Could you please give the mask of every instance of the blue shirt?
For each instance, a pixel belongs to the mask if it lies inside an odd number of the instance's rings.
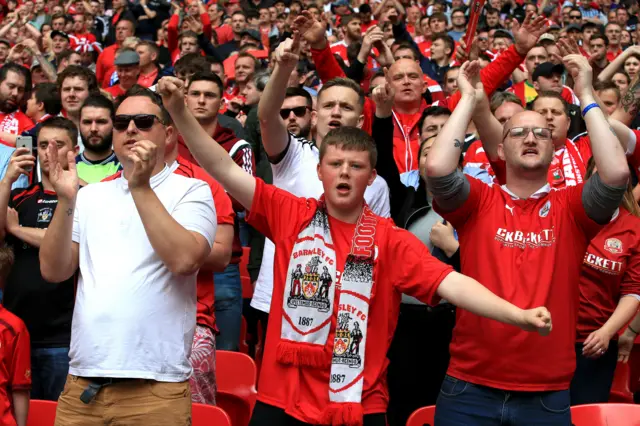
[[[9,164],[10,159],[15,149],[4,145],[0,144],[0,179],[4,178]],[[13,184],[11,189],[21,188],[25,188],[29,186],[29,181],[28,177],[24,175],[20,175],[20,177]]]

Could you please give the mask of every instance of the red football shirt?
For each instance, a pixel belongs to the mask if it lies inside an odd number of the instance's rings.
[[[125,93],[126,91],[118,84],[115,85],[110,87],[104,88],[105,91],[109,93],[113,96],[114,100]]]
[[[31,390],[30,340],[28,332],[23,321],[0,305],[0,420],[0,424],[7,426],[16,426],[16,421],[13,412],[11,394],[11,390]]]
[[[19,135],[23,132],[32,128],[34,125],[33,121],[21,111],[18,110],[8,114],[0,114],[0,132],[8,133],[14,135]]]
[[[484,386],[513,391],[547,391],[568,389],[575,369],[575,335],[578,306],[578,284],[581,265],[589,241],[602,228],[587,216],[582,203],[582,185],[554,191],[547,184],[528,199],[518,199],[498,185],[488,185],[468,176],[471,187],[470,195],[464,204],[454,212],[443,212],[437,205],[433,207],[458,231],[462,273],[476,279],[497,295],[525,310],[545,305],[550,311],[553,321],[553,331],[546,337],[475,315],[462,309],[457,309],[457,319],[450,348],[451,357],[448,374],[459,379]]]
[[[583,342],[594,331],[602,327],[611,316],[616,308],[621,297],[625,295],[640,295],[640,218],[633,215],[623,208],[620,208],[619,214],[592,239],[585,254],[580,279],[580,300],[577,330],[577,342]]]
[[[283,296],[290,257],[294,244],[302,228],[309,223],[317,208],[318,200],[298,198],[258,179],[252,207],[247,218],[249,223],[275,243],[273,295],[260,376],[258,400],[283,409],[290,415],[304,422],[315,424],[321,423],[321,414],[329,403],[329,369],[314,369],[293,367],[281,364],[276,360],[276,349],[281,334]],[[367,327],[366,357],[362,403],[365,414],[386,412],[388,400],[386,373],[388,362],[386,355],[396,327],[402,293],[410,294],[426,303],[433,304],[438,302],[436,291],[442,280],[452,271],[451,267],[440,262],[431,256],[428,249],[415,237],[407,231],[395,227],[390,219],[377,218],[376,250],[378,254]],[[338,280],[351,247],[355,226],[330,217],[329,221],[336,254],[336,274]],[[334,316],[325,349],[328,357],[332,354],[336,321]],[[337,310],[339,298],[336,294],[333,310]]]
[[[178,167],[173,173],[187,177],[201,180],[207,183],[211,189],[215,206],[217,219],[217,224],[228,224],[233,226],[234,222],[234,214],[230,199],[220,184],[204,171],[203,169],[179,156],[177,159]],[[197,277],[197,314],[196,319],[198,324],[207,326],[215,330],[214,287],[213,272],[206,270],[199,270]]]

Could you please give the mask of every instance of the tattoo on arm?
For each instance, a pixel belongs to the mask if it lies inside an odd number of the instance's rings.
[[[630,86],[621,101],[621,102],[625,112],[630,113],[636,113],[640,108],[640,98],[636,98],[636,92],[640,90],[640,81],[631,87]]]
[[[69,208],[66,212],[68,216],[71,216],[73,213],[73,209]]]
[[[463,143],[460,140],[456,139],[454,139],[454,147],[460,149],[464,148],[463,147]]]

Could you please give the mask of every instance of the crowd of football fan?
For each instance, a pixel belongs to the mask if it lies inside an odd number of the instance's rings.
[[[261,368],[251,426],[290,424],[403,425],[416,408],[436,404],[436,425],[570,425],[570,405],[608,402],[618,363],[629,363],[631,388],[640,380],[640,355],[632,349],[640,329],[640,186],[640,25],[636,0],[393,0],[0,0],[0,238],[0,424],[26,426],[30,399],[58,401],[56,425],[187,425],[192,402],[216,405],[215,350],[238,351],[244,343]],[[453,271],[477,280],[503,301]],[[319,202],[298,203],[282,191]],[[243,255],[251,283],[240,278]],[[375,256],[361,255],[375,244]]]

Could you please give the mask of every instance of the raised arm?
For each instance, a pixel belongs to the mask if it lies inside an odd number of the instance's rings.
[[[35,164],[35,157],[30,153],[28,148],[17,148],[13,153],[10,159],[4,176],[0,183],[0,240],[4,240],[7,230],[7,214],[12,185],[16,182],[20,175],[29,175],[29,167],[33,168]]]
[[[633,55],[640,55],[640,46],[634,45],[626,49],[604,68],[600,73],[597,78],[598,81],[610,81],[613,76],[618,70],[622,69],[627,58]]]
[[[227,151],[216,142],[200,125],[186,107],[184,101],[184,81],[173,77],[164,77],[159,81],[157,89],[178,130],[182,136],[190,151],[202,167],[224,187],[227,192],[247,209],[251,209],[255,190],[255,178],[246,172],[229,156]]]
[[[293,39],[288,39],[278,46],[275,57],[275,66],[261,97],[258,106],[258,116],[264,149],[270,159],[274,160],[279,158],[286,149],[289,142],[289,136],[285,125],[280,118],[279,112],[284,101],[288,81],[291,74],[297,65],[299,59],[300,43],[299,34],[295,33]]]
[[[482,85],[479,81],[479,74],[480,66],[478,61],[462,64],[458,79],[458,88],[461,93],[461,98],[457,106],[438,135],[429,153],[427,160],[427,174],[429,180],[450,175],[457,169],[465,137],[465,132],[471,119],[476,103],[476,96],[482,96],[483,92]]]
[[[625,188],[629,177],[629,172],[624,150],[602,111],[597,105],[592,86],[592,70],[587,59],[580,55],[573,54],[564,57],[563,61],[574,81],[574,90],[580,101],[583,111],[588,110],[584,117],[587,129],[590,136],[592,153],[595,160],[599,176],[604,184],[612,187]]]
[[[79,245],[72,240],[74,213],[79,181],[77,174],[74,154],[69,152],[67,156],[68,170],[64,170],[58,160],[57,147],[54,142],[50,142],[48,148],[48,156],[50,164],[50,180],[58,197],[58,206],[40,247],[39,256],[41,274],[46,281],[53,283],[58,283],[69,279],[78,268],[79,260]]]

